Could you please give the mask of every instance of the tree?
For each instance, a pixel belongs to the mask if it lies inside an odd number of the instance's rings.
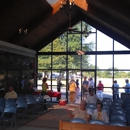
[[[51,44],[48,45],[41,50],[39,51],[42,52],[51,52],[52,49],[54,53],[55,52],[64,52],[68,51],[71,52],[75,52],[75,55],[68,55],[68,68],[71,69],[80,69],[81,67],[81,56],[78,56],[76,53],[77,50],[81,50],[83,49],[87,51],[91,51],[93,47],[93,43],[86,44],[86,42],[82,48],[81,47],[83,37],[85,37],[84,34],[81,38],[81,34],[77,34],[73,33],[66,35],[68,33],[64,33],[59,37],[55,39],[52,43],[53,44],[53,48],[51,48]],[[53,67],[52,65],[52,69],[65,69],[66,67],[66,55],[53,55],[52,61]],[[38,64],[38,68],[41,69],[50,69],[51,67],[51,56],[49,55],[42,55],[44,56],[39,56]],[[90,64],[89,63],[89,56],[82,56],[82,67],[87,68],[93,68],[95,67]],[[75,25],[79,28],[81,28],[80,25],[81,25],[80,23],[77,25]],[[67,43],[68,45],[68,50],[67,47]],[[68,35],[68,39],[67,37]]]

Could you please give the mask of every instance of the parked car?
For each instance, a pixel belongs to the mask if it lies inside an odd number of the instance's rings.
[[[52,74],[51,76],[50,74],[50,79],[57,79],[58,75],[56,74]]]
[[[37,77],[39,80],[42,79],[42,73],[38,73]]]

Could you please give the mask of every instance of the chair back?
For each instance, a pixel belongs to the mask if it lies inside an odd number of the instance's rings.
[[[96,124],[105,125],[106,123],[100,120],[94,119],[91,120],[87,123],[92,124]]]
[[[112,126],[127,126],[126,123],[119,121],[112,121],[114,122],[110,122],[109,125]]]
[[[86,109],[94,109],[92,110],[96,109],[96,104],[92,103],[87,103],[86,105]]]
[[[70,120],[70,122],[75,123],[86,123],[86,121],[80,118],[74,118]]]
[[[111,103],[111,105],[123,106],[122,105],[122,103],[114,101],[114,102]]]
[[[120,114],[113,114],[109,116],[110,122],[117,121],[121,121],[125,123],[126,123],[126,117],[124,115]]]
[[[110,111],[109,108],[102,108],[102,110],[106,112],[108,116],[110,115]]]
[[[102,102],[103,101],[113,102],[112,101],[112,99],[110,98],[103,98]]]

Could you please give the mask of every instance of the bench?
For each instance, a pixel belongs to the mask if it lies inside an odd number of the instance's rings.
[[[59,130],[129,130],[130,128],[130,127],[126,126],[127,127],[123,126],[115,126],[105,125],[91,124],[77,123],[65,122],[61,120],[60,119],[59,126]]]

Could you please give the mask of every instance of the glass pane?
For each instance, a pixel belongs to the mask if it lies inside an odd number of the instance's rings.
[[[4,70],[0,70],[0,89],[1,91],[4,87],[5,88],[7,81],[6,71]]]
[[[121,71],[117,70],[115,71],[114,72],[114,77],[115,79],[113,80],[117,80],[117,82],[119,85],[119,94],[121,94],[121,93],[126,91],[123,90],[125,89],[121,87],[124,87],[126,84],[125,79],[129,79],[130,82],[130,71]]]
[[[81,69],[81,56],[77,55],[68,55],[68,68],[71,69]]]
[[[8,82],[8,85],[7,86],[11,85],[9,84],[13,85],[15,91],[19,92],[21,90],[19,90],[21,86],[20,76],[20,72],[18,71],[8,71],[8,80],[7,78]]]
[[[82,55],[82,69],[95,69],[95,55]]]
[[[55,55],[54,57],[53,55],[52,62],[52,68],[55,69],[65,69],[66,67],[66,55]]]
[[[8,68],[11,69],[21,69],[22,57],[18,55],[10,54],[8,58],[9,58],[8,63]]]
[[[46,76],[47,80],[48,85],[51,85],[50,78],[51,71],[49,70],[38,70],[37,83],[37,88],[38,90],[42,90],[42,80],[44,76],[45,78]]]
[[[65,33],[63,34],[53,41],[53,52],[66,52],[66,49],[67,37]]]
[[[51,46],[52,44],[50,42],[49,44],[40,50],[39,52],[51,52]]]
[[[130,49],[126,47],[122,44],[116,41],[114,41],[114,49],[115,51],[126,50],[130,50]]]
[[[96,87],[98,85],[99,79],[101,81],[104,86],[103,94],[103,98],[107,97],[111,97],[112,99],[112,92],[113,94],[112,90],[113,78],[112,80],[113,75],[112,77],[113,73],[113,71],[97,71],[97,75],[96,82],[97,80]],[[99,96],[99,94],[97,90],[96,94]]]
[[[112,51],[113,49],[113,39],[112,39],[108,36],[99,31],[97,31],[97,51]]]
[[[90,34],[90,35],[86,37],[86,35],[85,37],[83,33],[82,36],[82,40],[83,38],[82,43],[82,50],[86,52],[87,51],[95,51],[96,49],[95,50],[96,44],[96,35],[95,37],[96,33],[94,33]]]
[[[32,68],[31,64],[34,63],[34,58],[26,57],[23,56],[22,59],[22,68],[25,69],[32,69]]]
[[[6,52],[0,51],[0,68],[6,68],[7,66],[7,56]]]
[[[111,55],[97,55],[97,68],[100,69],[111,69],[112,67],[113,60],[113,56]]]
[[[126,54],[124,55],[114,55],[114,68],[119,69],[130,69],[130,62],[129,57],[130,59],[130,54]]]
[[[77,50],[81,50],[81,34],[69,34],[68,37],[68,51],[72,52],[76,52]]]
[[[38,58],[38,69],[50,69],[51,67],[51,55],[39,55]]]

